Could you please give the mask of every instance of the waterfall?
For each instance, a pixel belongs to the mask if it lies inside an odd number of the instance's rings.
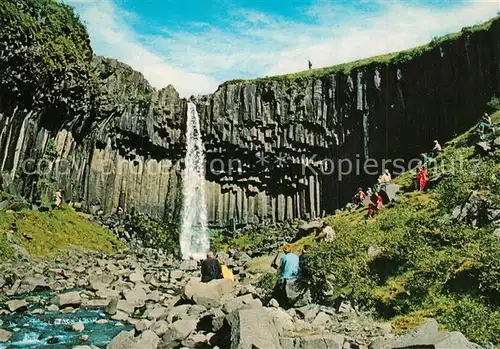
[[[195,259],[200,259],[204,258],[209,249],[210,245],[209,235],[207,227],[207,213],[205,193],[205,160],[203,149],[199,119],[195,104],[190,102],[188,105],[187,116],[186,139],[187,148],[185,158],[185,166],[182,179],[182,194],[183,198],[182,213],[182,222],[180,240],[181,253],[184,259],[194,258]]]

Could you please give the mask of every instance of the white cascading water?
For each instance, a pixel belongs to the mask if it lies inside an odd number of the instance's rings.
[[[181,253],[184,259],[203,259],[209,250],[210,244],[209,233],[207,227],[207,213],[205,193],[205,159],[203,149],[199,119],[195,104],[190,102],[188,105],[187,115],[186,140],[187,146],[185,158],[185,166],[182,179],[183,186],[182,191],[183,198],[182,221],[180,240]]]

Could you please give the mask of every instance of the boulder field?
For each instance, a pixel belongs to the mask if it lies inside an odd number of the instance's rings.
[[[69,314],[80,309],[103,309],[107,317],[96,320],[95,324],[104,326],[109,321],[117,322],[115,326],[128,325],[128,330],[121,331],[107,345],[106,349],[202,348],[261,349],[279,348],[288,349],[336,348],[340,349],[355,348],[373,349],[398,348],[482,348],[467,340],[460,332],[440,332],[437,322],[433,320],[402,336],[393,336],[390,323],[379,322],[345,302],[335,308],[311,304],[285,310],[273,299],[266,298],[263,290],[251,284],[252,277],[243,278],[249,257],[242,252],[229,255],[229,263],[242,281],[217,280],[207,283],[200,283],[199,267],[195,261],[176,261],[160,252],[150,249],[139,249],[108,255],[78,251],[74,251],[52,261],[29,260],[19,263],[6,262],[1,265],[0,292],[2,307],[0,319],[16,313],[28,316],[42,315],[49,311]],[[82,344],[72,347],[80,349],[99,348],[90,342],[86,327],[83,323],[74,322],[68,331],[78,332]],[[0,321],[0,342],[9,343],[12,333],[8,323]],[[42,291],[54,293],[50,298],[40,299],[32,295]]]

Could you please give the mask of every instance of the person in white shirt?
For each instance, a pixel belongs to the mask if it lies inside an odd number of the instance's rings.
[[[434,146],[432,150],[433,156],[435,156],[442,151],[442,147],[441,146],[437,140],[434,140]]]

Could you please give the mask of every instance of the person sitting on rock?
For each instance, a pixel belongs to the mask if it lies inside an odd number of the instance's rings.
[[[234,275],[230,269],[227,266],[225,262],[225,260],[221,259],[220,262],[222,275],[224,279],[228,279],[232,281],[235,281],[235,279]]]
[[[209,282],[215,279],[222,279],[223,277],[222,270],[220,262],[216,259],[214,254],[211,252],[209,252],[206,259],[202,261],[201,266],[201,282]]]

